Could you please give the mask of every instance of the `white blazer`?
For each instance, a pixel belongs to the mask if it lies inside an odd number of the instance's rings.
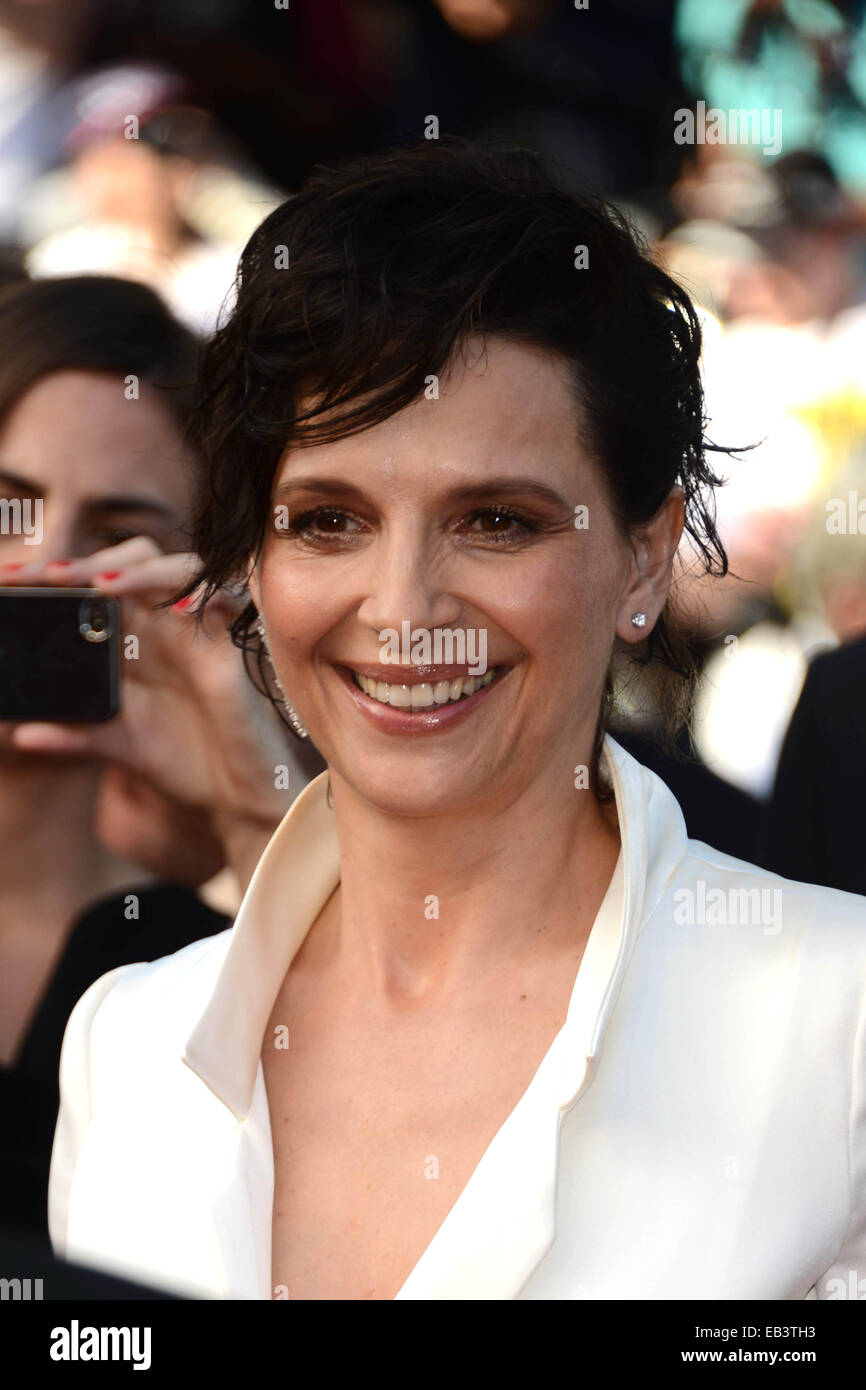
[[[464,1190],[396,1297],[403,1299],[762,1299],[845,1298],[866,1292],[866,900],[853,894],[792,883],[688,838],[679,805],[664,783],[607,737],[603,755],[616,797],[623,849],[577,974],[566,1021],[517,1105],[490,1144]],[[323,773],[295,801],[260,861],[233,928],[157,961],[114,969],[87,989],[69,1019],[60,1062],[61,1104],[50,1170],[49,1226],[58,1254],[179,1292],[215,1298],[270,1299],[273,1154],[260,1050],[275,996],[299,944],[340,877],[337,836]]]

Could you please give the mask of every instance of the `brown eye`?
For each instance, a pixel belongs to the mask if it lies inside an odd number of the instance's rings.
[[[321,512],[316,518],[316,524],[319,529],[326,533],[330,533],[339,532],[344,529],[347,518],[344,514],[337,512]]]
[[[292,535],[311,541],[347,537],[361,529],[357,519],[345,512],[338,509],[326,508],[315,508],[302,513],[291,519],[289,530]]]
[[[104,531],[99,537],[106,547],[116,546],[142,533],[132,529],[119,528]]]
[[[507,531],[514,523],[514,518],[510,515],[500,511],[490,511],[483,514],[478,519],[482,521],[482,529],[494,533],[498,533],[504,530]]]
[[[505,507],[494,506],[479,510],[469,518],[469,528],[470,532],[500,543],[516,541],[525,538],[538,528],[527,519]]]

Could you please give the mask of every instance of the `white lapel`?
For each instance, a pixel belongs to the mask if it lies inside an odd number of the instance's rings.
[[[224,1297],[240,1300],[267,1300],[272,1298],[271,1277],[272,1214],[274,1177],[272,1142],[264,1074],[259,1067],[250,1109],[245,1118],[237,1122],[232,1140],[220,1153],[220,1174],[215,1174],[212,1214],[215,1235],[225,1273]]]
[[[283,979],[305,935],[340,880],[339,845],[333,813],[327,801],[327,771],[314,779],[295,800],[271,839],[253,875],[232,928],[231,939],[213,991],[184,1049],[183,1060],[241,1120],[249,1110],[259,1069],[264,1030]]]
[[[235,1119],[231,1137],[206,1159],[218,1169],[213,1173],[211,1205],[213,1228],[224,1272],[224,1296],[239,1299],[271,1299],[273,1152],[266,1088],[260,1059],[264,1033],[276,995],[299,945],[339,880],[339,852],[333,813],[327,802],[327,773],[321,774],[303,790],[276,831],[256,869],[233,926],[230,943],[208,1002],[185,1045],[183,1060]]]

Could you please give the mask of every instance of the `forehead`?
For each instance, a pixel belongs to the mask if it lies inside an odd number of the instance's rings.
[[[82,495],[151,491],[174,505],[184,505],[189,494],[190,476],[181,433],[170,410],[147,381],[138,383],[138,399],[126,399],[124,379],[100,373],[61,371],[42,377],[14,404],[0,425],[0,467],[22,474],[49,489]]]
[[[573,467],[582,455],[579,439],[579,413],[574,389],[566,360],[544,349],[500,339],[473,339],[454,357],[441,377],[428,376],[424,395],[405,408],[359,434],[324,444],[289,448],[281,459],[275,481],[281,482],[308,471],[310,464],[338,467],[351,461],[354,467],[375,466],[394,481],[408,467],[413,474],[462,475],[468,470],[500,473],[511,463],[522,471],[534,465],[540,470]],[[300,403],[303,410],[315,402],[312,396]]]

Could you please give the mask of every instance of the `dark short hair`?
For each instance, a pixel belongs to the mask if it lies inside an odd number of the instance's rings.
[[[653,518],[676,482],[684,488],[687,531],[707,572],[727,572],[727,558],[715,527],[713,487],[720,482],[708,466],[700,366],[701,331],[697,314],[686,292],[654,262],[622,215],[600,200],[561,189],[530,151],[445,139],[315,172],[301,190],[269,215],[252,236],[240,259],[234,308],[206,347],[191,438],[208,471],[195,533],[207,589],[239,578],[264,543],[275,469],[287,445],[336,441],[382,421],[421,396],[428,375],[441,373],[470,334],[502,338],[559,353],[572,370],[582,441],[601,468],[614,514],[624,534]],[[695,677],[689,647],[667,608],[635,656],[666,671],[672,693],[667,704],[678,720]],[[235,625],[235,639],[253,649],[255,611],[250,604]],[[609,673],[596,748],[600,748],[614,687]],[[578,270],[578,247],[586,247],[587,268]],[[313,395],[316,405],[301,413],[301,399]]]
[[[187,425],[194,402],[200,341],[174,317],[159,296],[145,285],[114,276],[84,275],[15,281],[0,288],[0,421],[19,399],[43,377],[61,370],[80,370],[126,377],[133,374],[155,386],[183,429]]]

